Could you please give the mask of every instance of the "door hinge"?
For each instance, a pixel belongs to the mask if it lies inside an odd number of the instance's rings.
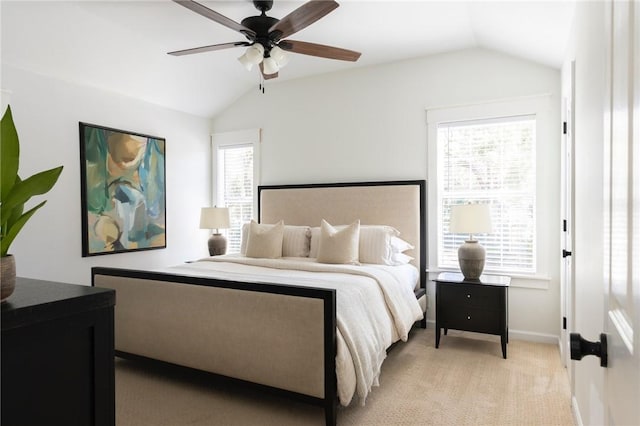
[[[570,251],[568,251],[564,249],[562,251],[562,257],[565,258],[572,255],[572,252]]]
[[[567,123],[565,120],[563,123],[563,134],[567,135],[565,134],[567,134]]]
[[[563,226],[562,224],[563,230],[563,232],[567,232],[567,221],[565,218],[563,221]]]
[[[567,328],[567,318],[565,317],[563,317],[562,321],[563,323],[562,328],[563,326],[563,330],[566,330]]]

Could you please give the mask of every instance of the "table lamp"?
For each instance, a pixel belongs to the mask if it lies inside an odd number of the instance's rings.
[[[486,252],[484,248],[478,241],[473,239],[473,233],[488,233],[492,232],[492,228],[490,214],[490,206],[487,204],[461,204],[452,206],[449,227],[450,233],[469,233],[469,239],[458,248],[458,258],[461,271],[465,278],[476,280],[480,277],[484,268]]]
[[[211,235],[208,241],[209,254],[212,256],[221,255],[226,253],[227,242],[225,237],[218,230],[230,227],[229,209],[220,207],[206,207],[201,209],[200,224],[200,229],[215,229],[215,233]]]

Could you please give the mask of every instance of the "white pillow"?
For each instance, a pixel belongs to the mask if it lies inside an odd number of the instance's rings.
[[[415,247],[406,241],[403,240],[396,235],[396,236],[391,237],[391,241],[390,241],[393,253],[400,253],[409,250],[414,249]]]
[[[252,220],[249,225],[249,229],[246,250],[246,256],[256,258],[282,258],[282,251],[284,228],[284,223],[281,221],[274,225],[269,225],[259,224]]]
[[[411,262],[414,258],[403,253],[395,252],[397,253],[393,253],[391,257],[391,262],[387,265],[393,266],[397,266],[407,264]]]
[[[285,225],[284,229],[282,251],[282,257],[309,257],[311,233],[311,228],[307,226],[299,226]],[[241,243],[240,253],[245,256],[250,223],[245,223],[242,228]]]
[[[321,263],[340,264],[359,264],[359,243],[360,221],[358,220],[340,230],[336,229],[323,219],[321,223],[318,250],[317,261]]]

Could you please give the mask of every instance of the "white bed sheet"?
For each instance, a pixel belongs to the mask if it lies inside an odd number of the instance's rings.
[[[380,265],[334,265],[322,264],[308,258],[254,259],[236,255],[226,255],[202,259],[196,262],[164,268],[157,271],[192,276],[203,276],[242,282],[263,282],[336,289],[337,341],[336,370],[339,402],[346,407],[354,398],[363,405],[372,386],[377,386],[382,363],[386,357],[386,349],[393,343],[399,340],[406,341],[410,329],[414,322],[422,318],[422,312],[413,291],[420,274],[413,265],[392,266]]]

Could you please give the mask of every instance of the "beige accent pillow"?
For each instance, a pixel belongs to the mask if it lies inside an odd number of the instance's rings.
[[[284,226],[284,222],[281,221],[274,225],[257,224],[253,219],[249,225],[249,231],[247,241],[246,256],[254,258],[282,258],[282,253]]]
[[[321,263],[342,264],[359,264],[359,243],[360,221],[358,220],[340,230],[336,229],[323,219],[321,223],[319,244],[318,249],[317,261]]]
[[[285,225],[284,227],[282,251],[282,257],[309,257],[311,233],[311,228],[307,226],[297,226]],[[246,255],[247,243],[250,223],[246,223],[242,225],[240,254]]]

